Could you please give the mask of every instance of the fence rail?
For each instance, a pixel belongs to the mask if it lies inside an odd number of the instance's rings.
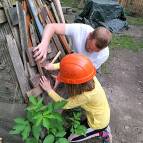
[[[126,9],[133,14],[141,16],[142,15],[143,17],[143,0],[118,0],[119,3],[125,7],[125,9]]]

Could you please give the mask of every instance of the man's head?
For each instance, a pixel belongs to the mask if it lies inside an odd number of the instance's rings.
[[[112,38],[112,36],[111,32],[107,29],[103,27],[99,27],[96,29],[92,32],[91,32],[87,38],[86,45],[85,47],[86,51],[90,53],[94,52],[98,52],[105,48],[109,45]]]

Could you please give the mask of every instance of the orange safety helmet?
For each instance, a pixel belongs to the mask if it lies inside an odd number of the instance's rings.
[[[66,56],[61,60],[60,65],[60,70],[58,75],[57,78],[58,81],[69,84],[79,84],[84,83],[92,79],[93,79],[93,78],[96,74],[96,70],[94,66],[90,60],[85,56],[81,54],[73,53],[74,54],[70,54]]]

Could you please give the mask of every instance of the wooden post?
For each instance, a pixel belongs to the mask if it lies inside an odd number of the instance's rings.
[[[15,40],[13,39],[11,35],[7,35],[6,38],[7,40],[9,53],[14,67],[18,82],[19,82],[19,85],[23,96],[26,100],[25,94],[26,96],[26,92],[30,89],[28,80],[26,75],[25,74],[23,64],[20,56],[19,53]]]

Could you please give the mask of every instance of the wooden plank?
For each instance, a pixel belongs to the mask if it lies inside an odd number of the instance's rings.
[[[32,15],[34,18],[34,20],[38,29],[38,31],[41,37],[42,37],[43,29],[43,27],[40,21],[38,16],[38,12],[35,5],[34,4],[34,0],[26,0],[28,1],[28,5],[30,8],[30,12],[31,10]]]
[[[36,96],[36,97],[43,93],[43,91],[40,86],[38,86],[34,88],[26,93],[26,94],[28,97],[31,96]]]
[[[11,22],[13,26],[18,25],[18,17],[16,7],[12,7],[8,9],[9,14]]]
[[[3,9],[0,8],[0,24],[6,22],[7,21],[6,16]]]
[[[65,36],[62,35],[58,35],[59,39],[61,42],[64,48],[67,53],[71,53],[72,51],[68,44],[66,39]],[[47,10],[48,16],[51,21],[51,23],[55,23],[55,21],[53,16],[51,12],[47,6],[45,6]],[[61,52],[62,52],[62,51],[61,50]]]
[[[51,5],[53,13],[56,19],[56,22],[59,23],[60,23],[60,18],[59,20],[58,14],[56,10],[55,6],[53,2],[51,2]]]
[[[25,96],[26,92],[30,89],[29,85],[28,80],[25,74],[23,64],[20,56],[18,50],[15,40],[13,39],[11,35],[7,35],[6,38],[7,40],[9,53],[14,67],[18,82],[19,82],[20,87],[23,97],[26,98]]]
[[[32,87],[36,87],[39,86],[41,76],[38,74],[34,75],[36,76],[30,78],[30,82],[32,86]]]
[[[32,47],[32,43],[30,35],[30,25],[31,19],[30,14],[28,10],[27,4],[25,0],[23,0],[22,3],[22,7],[25,12],[26,16],[25,17],[26,27],[26,31],[28,39],[28,48]]]
[[[18,17],[19,25],[20,37],[22,49],[22,57],[24,65],[24,68],[25,72],[27,75],[28,76],[27,66],[26,57],[26,49],[28,48],[28,44],[27,41],[28,43],[26,32],[26,27],[25,22],[24,13],[22,9],[21,4],[18,2],[16,2],[16,5]]]
[[[35,36],[34,31],[33,25],[30,25],[30,30],[32,41],[33,46],[35,47],[37,45]],[[40,65],[39,61],[36,61],[36,62],[38,69],[39,72],[41,76],[44,75],[41,65]]]
[[[61,5],[60,0],[53,0],[56,10],[60,20],[60,22],[65,23],[65,19],[64,16]]]
[[[36,63],[33,57],[33,48],[27,48],[26,51],[26,55],[27,53],[28,60],[30,64],[30,66],[34,67],[36,64]]]
[[[8,10],[10,7],[7,2],[8,1],[2,1],[3,6],[5,13],[6,16],[11,30],[14,37],[16,41],[19,51],[21,51],[20,46],[19,32],[17,29],[17,27],[13,27],[11,23],[10,18],[8,12]]]
[[[65,56],[65,52],[62,46],[62,45],[59,40],[57,36],[58,35],[54,35],[52,38],[53,42],[54,40],[55,48],[59,51],[61,51],[61,55],[60,58],[64,57]],[[50,23],[51,23],[51,21],[49,17],[47,15],[48,13],[46,7],[43,7],[41,10],[43,20],[44,19],[46,19],[47,24]],[[54,48],[54,47],[53,46],[53,48]]]

